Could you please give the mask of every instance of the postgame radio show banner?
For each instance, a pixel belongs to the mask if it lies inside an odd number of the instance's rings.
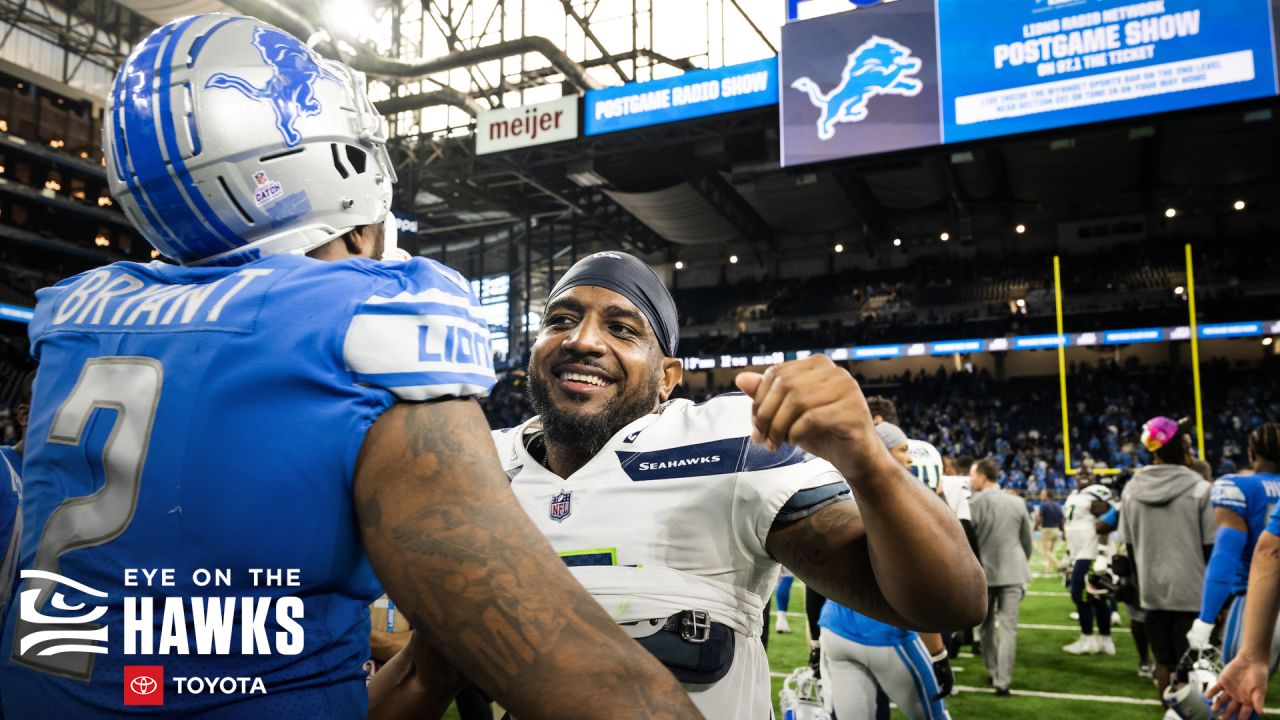
[[[784,166],[946,143],[973,140],[1271,96],[1278,93],[1275,48],[1277,0],[1010,0],[981,4],[959,0],[898,0],[792,23],[783,27],[780,107]]]

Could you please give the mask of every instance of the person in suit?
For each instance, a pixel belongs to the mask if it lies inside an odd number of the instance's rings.
[[[1028,563],[1032,552],[1032,529],[1029,515],[1022,499],[1000,491],[998,480],[1000,472],[998,465],[987,457],[975,463],[971,470],[971,483],[974,494],[970,502],[973,526],[978,540],[981,563],[986,574],[988,589],[988,612],[981,629],[983,654],[989,677],[999,696],[1008,696],[1016,650],[1016,633],[1021,601],[1030,578]]]

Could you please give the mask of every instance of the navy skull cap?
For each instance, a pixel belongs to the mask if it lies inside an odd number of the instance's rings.
[[[666,356],[675,357],[678,344],[678,317],[674,300],[665,285],[649,265],[633,255],[618,251],[606,251],[593,254],[575,263],[555,285],[548,297],[548,305],[568,289],[580,286],[597,286],[613,291],[625,297],[635,305],[646,318]]]

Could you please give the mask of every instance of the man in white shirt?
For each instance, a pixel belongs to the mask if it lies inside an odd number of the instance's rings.
[[[895,463],[878,438],[860,388],[847,372],[820,355],[737,377],[740,390],[702,403],[667,399],[682,377],[674,303],[656,275],[636,257],[608,251],[579,261],[559,282],[549,297],[529,365],[530,397],[539,415],[514,429],[494,433],[499,453],[520,502],[582,584],[640,643],[673,670],[703,714],[716,718],[764,718],[771,713],[769,669],[761,642],[762,610],[782,564],[823,594],[869,616],[909,629],[940,632],[977,624],[986,612],[983,572],[965,544],[961,528],[944,503]],[[925,575],[913,570],[926,564],[935,570]]]

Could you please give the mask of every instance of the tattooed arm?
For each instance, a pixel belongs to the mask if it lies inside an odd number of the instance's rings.
[[[699,714],[671,673],[621,631],[572,576],[516,502],[496,456],[490,433],[477,404],[469,399],[395,404],[369,429],[357,463],[355,489],[357,513],[369,559],[388,594],[409,619],[423,643],[412,642],[409,649],[429,647],[522,720],[545,718],[699,718]],[[422,667],[440,664],[423,656]]]
[[[900,614],[885,598],[877,582],[871,562],[866,532],[860,511],[854,502],[834,503],[799,521],[773,527],[768,536],[766,546],[770,554],[799,577],[816,592],[862,614],[898,627],[917,630],[923,629]],[[833,558],[843,558],[841,562],[833,564]]]

